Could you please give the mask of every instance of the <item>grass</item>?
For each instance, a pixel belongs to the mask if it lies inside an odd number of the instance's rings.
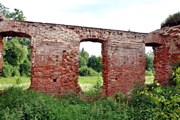
[[[25,89],[29,88],[30,84],[30,78],[28,77],[10,77],[4,78],[6,77],[1,77],[0,80],[0,90],[3,90],[13,86],[19,86]]]
[[[154,76],[146,76],[145,79],[145,84],[150,84],[154,82]]]
[[[131,100],[119,93],[114,97],[101,98],[88,102],[81,100],[79,96],[68,95],[64,96],[53,96],[46,94],[41,93],[37,91],[29,90],[23,90],[19,88],[11,88],[7,90],[0,94],[0,120],[50,120],[110,120],[145,120],[149,119],[156,120],[163,120],[167,119],[178,120],[180,114],[179,109],[179,105],[180,105],[178,101],[179,97],[178,88],[174,87],[149,86],[145,88],[140,91],[134,91],[131,96]]]
[[[15,86],[20,86],[24,88],[25,89],[27,89],[30,85],[30,79],[29,77],[10,77],[6,78],[2,77],[0,79],[0,90],[3,90],[10,87]],[[103,81],[101,76],[79,76],[78,81],[79,85],[80,85],[82,90],[84,91],[88,91],[91,90],[94,85],[96,85],[96,84],[99,80],[102,85]],[[145,84],[148,84],[153,83],[154,76],[146,76],[146,79]],[[20,84],[17,84],[18,80],[18,78],[20,78]]]
[[[93,89],[93,86],[97,84],[97,83],[99,80],[102,86],[103,81],[101,76],[84,76],[86,77],[82,76],[84,77],[80,76],[79,75],[78,82],[81,88],[84,92],[87,92]]]

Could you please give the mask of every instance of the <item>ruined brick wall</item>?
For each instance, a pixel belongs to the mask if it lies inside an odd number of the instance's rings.
[[[0,37],[0,76],[2,74],[2,70],[3,58],[2,54],[3,50],[3,39],[4,38]]]
[[[31,84],[30,88],[33,89],[48,93],[59,94],[63,94],[69,92],[73,92],[77,93],[81,91],[81,89],[77,82],[78,77],[79,55],[79,50],[80,42],[85,41],[89,41],[98,42],[102,43],[103,69],[103,86],[102,86],[104,95],[112,95],[119,91],[125,93],[129,93],[132,86],[138,83],[143,84],[145,77],[144,73],[145,69],[145,48],[144,39],[147,34],[132,32],[95,28],[85,27],[43,23],[27,22],[5,20],[0,21],[0,37],[13,36],[26,37],[31,39],[31,60],[32,64],[31,69]]]
[[[149,34],[146,40],[146,44],[151,44],[152,47],[153,45],[154,51],[154,57],[155,55],[154,62],[155,76],[155,80],[157,80],[161,85],[165,85],[169,82],[167,80],[170,76],[171,71],[171,67],[170,64],[174,63],[180,60],[180,26],[177,26],[173,27],[167,27],[160,30],[157,30]]]

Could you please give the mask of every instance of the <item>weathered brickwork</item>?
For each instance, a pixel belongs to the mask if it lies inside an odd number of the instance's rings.
[[[154,62],[155,76],[155,80],[156,80],[162,85],[167,85],[168,81],[167,80],[170,76],[171,70],[171,66],[169,66],[173,63],[177,63],[175,62],[180,61],[180,26],[177,26],[173,27],[167,28],[169,27],[167,27],[163,29],[154,31],[155,32],[150,33],[146,39],[146,44],[152,46],[153,46],[154,50],[154,56],[155,54]]]
[[[150,36],[146,39],[147,34],[127,31],[105,29],[86,27],[75,26],[56,24],[43,23],[31,22],[25,22],[5,20],[1,19],[0,24],[0,38],[8,36],[14,36],[25,37],[30,38],[31,42],[31,60],[32,64],[31,69],[31,84],[30,88],[33,89],[48,93],[57,94],[63,94],[69,92],[78,93],[82,91],[78,83],[79,50],[80,42],[85,41],[99,42],[102,43],[103,69],[103,84],[102,88],[103,94],[108,96],[113,95],[118,91],[122,92],[126,94],[130,93],[131,87],[136,84],[144,84],[145,76],[145,47],[146,41],[152,42],[151,38],[154,36]],[[157,49],[163,49],[161,51],[158,50],[154,53],[159,57],[162,53],[159,53],[162,51],[164,54],[164,48],[161,47]],[[2,50],[2,40],[0,40],[0,53]],[[170,41],[171,37],[166,37],[162,39]],[[173,49],[172,51],[172,56],[175,54]],[[157,76],[162,73],[157,72]],[[166,48],[168,46],[162,46]],[[159,59],[157,61],[158,64]]]
[[[2,71],[3,58],[2,54],[3,50],[3,40],[2,42],[3,38],[1,36],[0,39],[0,76]]]

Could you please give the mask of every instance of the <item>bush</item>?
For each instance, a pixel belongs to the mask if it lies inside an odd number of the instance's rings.
[[[153,76],[153,74],[154,76],[153,71],[147,71],[146,69],[145,74],[147,76]]]
[[[13,71],[13,67],[7,63],[5,62],[3,65],[2,71],[2,75],[5,77],[9,77],[12,76]]]
[[[13,67],[13,71],[12,76],[20,76],[19,69],[19,67]]]
[[[161,23],[161,28],[166,27],[174,26],[179,25],[180,25],[180,12],[178,12],[172,15],[169,15],[168,19],[167,17],[165,21]]]
[[[19,69],[21,76],[30,76],[30,68],[31,70],[30,65],[31,65],[30,61],[26,60],[25,59],[24,63],[20,64],[20,69]]]
[[[33,119],[39,119],[43,120],[52,119],[58,119],[58,115],[56,114],[57,112],[60,108],[57,107],[57,102],[55,99],[48,95],[43,94],[38,92],[32,91],[23,91],[22,89],[18,88],[11,88],[3,93],[0,97],[0,119],[3,120],[15,120],[24,119],[28,120]]]
[[[119,93],[115,95],[115,97],[100,98],[97,100],[88,103],[81,100],[80,101],[80,97],[71,95],[71,94],[64,96],[59,97],[59,96],[52,97],[52,96],[35,91],[29,90],[25,91],[19,88],[12,88],[0,94],[0,120],[18,120],[20,119],[25,120],[35,119],[42,120],[72,120],[70,119],[77,120],[85,119],[92,120],[100,120],[104,119],[111,120],[127,120],[131,119],[140,120],[153,119],[151,120],[157,119],[161,120],[168,119],[172,119],[177,120],[180,116],[180,110],[179,112],[180,103],[179,99],[180,93],[176,87],[161,87],[154,84],[147,86],[138,88],[134,90],[131,98],[128,98]]]
[[[180,62],[176,62],[178,63],[174,63],[170,66],[172,66],[171,77],[167,80],[169,80],[169,84],[172,85],[176,85],[174,86],[180,87]]]
[[[132,100],[130,103],[136,108],[140,110],[139,116],[140,116],[144,119],[150,119],[148,118],[154,119],[158,119],[162,120],[167,119],[173,119],[175,120],[180,117],[180,113],[179,109],[180,105],[180,101],[179,97],[180,97],[179,89],[175,87],[169,86],[162,87],[155,84],[153,84],[151,85],[145,86],[145,87],[138,90],[133,94],[132,95]]]
[[[97,76],[98,74],[96,71],[91,68],[87,67],[88,66],[84,66],[80,68],[79,73],[80,76]]]

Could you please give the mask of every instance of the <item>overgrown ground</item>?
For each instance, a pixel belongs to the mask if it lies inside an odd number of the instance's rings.
[[[147,86],[143,88],[136,88],[131,95],[132,96],[126,97],[119,93],[117,93],[115,97],[100,98],[90,102],[84,101],[80,99],[80,96],[69,95],[63,96],[52,96],[35,91],[31,90],[23,90],[19,88],[11,88],[7,90],[0,94],[0,120],[60,120],[131,120],[129,119],[136,120],[144,120],[148,119],[153,120],[163,120],[167,119],[178,120],[180,116],[180,95],[178,89],[175,87],[161,87],[154,85],[150,85],[152,86]]]
[[[6,77],[0,77],[0,90],[3,90],[13,86],[19,86],[25,89],[29,88],[30,84],[30,78],[28,77],[10,77],[4,78]]]
[[[131,96],[125,96],[118,92],[114,97],[106,97],[108,98],[100,97],[95,97],[91,100],[85,99],[81,95],[75,96],[71,94],[64,96],[52,96],[35,91],[31,90],[24,90],[21,88],[10,88],[0,93],[0,120],[17,120],[21,119],[30,120],[61,120],[92,120],[96,119],[101,120],[127,120],[132,119],[139,120],[143,120],[147,119],[154,120],[158,119],[161,120],[167,119],[178,120],[180,116],[180,89],[176,86],[172,86],[162,87],[155,84],[148,84],[143,87],[137,86],[133,89]],[[29,78],[11,78],[5,79],[1,78],[0,80],[2,85],[10,84],[10,86],[17,85],[29,84]],[[94,88],[93,84],[96,85],[99,80],[102,81],[102,77],[79,77],[79,83],[83,89],[83,85],[90,85]],[[146,83],[150,83],[153,77],[147,77]],[[90,88],[87,90],[91,93],[96,93]]]

